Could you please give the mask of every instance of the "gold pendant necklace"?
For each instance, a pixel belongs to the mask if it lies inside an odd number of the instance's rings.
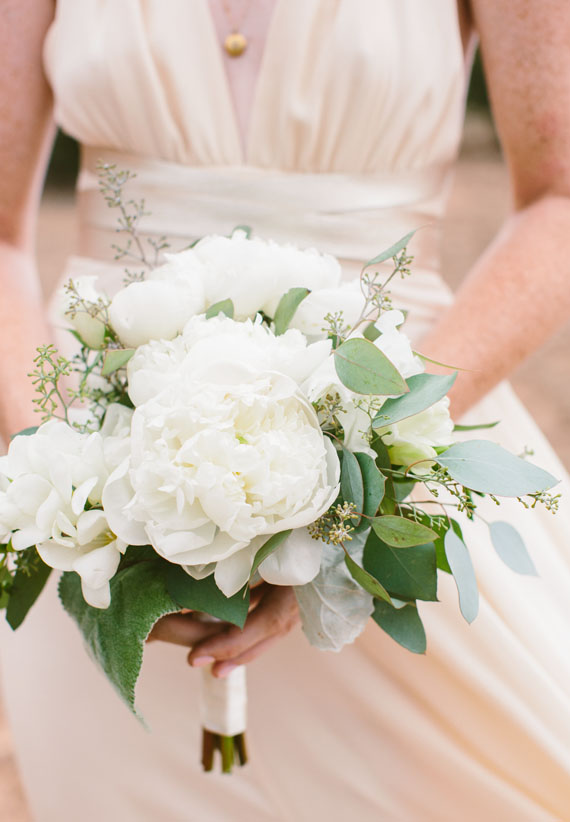
[[[249,11],[251,4],[251,0],[243,5],[241,11],[238,22],[235,21],[229,9],[227,0],[222,0],[222,8],[230,26],[231,31],[226,37],[223,44],[226,52],[230,57],[240,57],[246,50],[248,45],[248,41],[244,34],[240,31],[242,25]]]

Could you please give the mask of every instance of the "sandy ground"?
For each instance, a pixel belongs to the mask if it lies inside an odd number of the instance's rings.
[[[486,127],[472,121],[457,169],[451,194],[444,238],[444,274],[454,288],[495,233],[508,209],[509,200],[507,178],[500,156]],[[512,379],[516,389],[570,468],[570,384],[568,380],[570,353],[570,323],[518,370]],[[73,248],[75,233],[72,198],[67,194],[49,192],[45,195],[40,217],[38,249],[43,279],[47,293],[60,273],[65,259]],[[26,807],[13,758],[9,731],[0,711],[0,822],[32,822]]]

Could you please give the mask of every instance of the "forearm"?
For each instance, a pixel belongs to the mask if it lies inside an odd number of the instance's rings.
[[[570,257],[567,252],[570,229],[570,199],[563,197],[544,197],[509,218],[495,240],[475,265],[458,291],[454,304],[419,346],[421,353],[439,361],[454,364],[468,371],[460,371],[451,395],[453,417],[458,418],[500,381],[509,375],[527,356],[541,346],[570,316]],[[429,364],[429,371],[441,370]]]
[[[29,255],[8,244],[0,243],[0,436],[6,441],[15,433],[25,427],[38,424],[39,416],[33,410],[34,389],[28,375],[32,368],[37,346],[49,342],[50,333],[44,311],[41,290],[35,273],[33,260]]]

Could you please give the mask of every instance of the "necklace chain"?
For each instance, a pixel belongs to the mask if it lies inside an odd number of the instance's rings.
[[[237,57],[243,54],[247,48],[248,44],[247,39],[240,29],[245,21],[252,5],[252,0],[246,0],[242,3],[240,11],[237,18],[233,16],[228,4],[228,0],[221,0],[222,9],[229,25],[230,32],[226,37],[224,41],[224,49],[230,57]]]

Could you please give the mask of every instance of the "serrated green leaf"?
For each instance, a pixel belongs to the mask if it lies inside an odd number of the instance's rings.
[[[32,426],[24,429],[12,435],[10,439],[12,440],[19,436],[31,436],[37,432],[39,426]]]
[[[397,242],[381,253],[364,264],[364,268],[374,265],[378,265],[392,258],[405,248],[418,229],[414,229],[407,234]]]
[[[135,353],[135,349],[112,349],[105,352],[103,367],[101,372],[103,376],[108,376],[126,365]]]
[[[292,319],[299,305],[310,293],[310,289],[299,287],[295,287],[288,290],[281,298],[277,307],[274,318],[274,328],[276,336],[282,335],[287,330]]]
[[[448,448],[443,454],[436,457],[436,462],[445,467],[453,479],[471,490],[507,497],[517,497],[532,493],[549,489],[558,482],[552,475],[540,468],[512,454],[497,444],[484,440],[472,440],[467,442],[457,443]]]
[[[111,603],[108,609],[100,609],[89,606],[82,597],[80,576],[72,572],[64,573],[60,579],[59,592],[63,606],[76,622],[92,655],[121,697],[135,714],[135,690],[142,662],[144,644],[154,625],[161,617],[181,609],[168,592],[166,582],[166,569],[169,563],[160,559],[152,561],[143,561],[116,574],[111,581]]]
[[[391,595],[406,600],[418,600],[437,601],[437,573],[435,548],[432,542],[407,548],[395,548],[385,543],[373,533],[369,536],[364,550],[363,567],[378,580]]]
[[[369,519],[375,516],[384,496],[385,490],[385,476],[380,472],[375,463],[374,459],[367,454],[356,451],[354,455],[360,468],[364,488],[363,503],[362,511],[364,515],[359,525],[354,528],[357,532],[371,526]]]
[[[379,581],[356,563],[348,553],[345,556],[345,563],[351,575],[355,581],[359,583],[363,589],[377,598],[382,599],[391,604],[391,599],[389,594]]]
[[[408,392],[407,384],[396,368],[383,352],[368,340],[361,338],[350,338],[343,343],[335,350],[334,355],[335,366],[338,377],[345,386],[356,393],[367,395],[398,395]]]
[[[425,630],[416,606],[412,604],[408,604],[401,608],[396,609],[384,602],[376,599],[373,617],[374,621],[399,644],[411,652],[419,654],[425,653],[427,645]]]
[[[445,376],[422,373],[407,378],[407,384],[410,392],[396,398],[390,398],[386,400],[372,422],[372,428],[383,428],[421,412],[432,406],[446,395],[456,380],[456,373]]]
[[[205,319],[210,319],[216,317],[221,313],[231,319],[234,317],[234,305],[232,299],[224,299],[213,304],[208,308],[205,314]]]
[[[242,628],[247,617],[249,606],[249,589],[247,585],[231,597],[226,597],[216,584],[213,574],[199,580],[195,579],[185,572],[180,566],[169,563],[169,567],[166,572],[166,583],[169,594],[180,608],[185,608],[206,613],[223,621],[228,622]]]
[[[479,604],[479,594],[473,566],[469,552],[463,540],[458,537],[453,529],[448,529],[444,541],[446,555],[458,592],[460,609],[463,616],[468,623],[472,623],[478,614]]]
[[[343,446],[342,448],[341,471],[341,483],[340,487],[341,495],[344,501],[355,504],[358,520],[352,521],[355,527],[360,523],[361,515],[363,511],[364,501],[364,487],[362,474],[359,462],[354,454]]]
[[[29,611],[36,601],[44,587],[53,569],[44,563],[38,555],[28,573],[17,571],[14,577],[6,610],[6,620],[14,631],[21,625]],[[30,549],[35,552],[35,548]]]
[[[506,522],[498,521],[489,524],[489,529],[492,543],[498,555],[505,564],[514,571],[520,574],[527,575],[537,575],[537,571],[520,534],[513,526]]]
[[[399,548],[406,548],[431,542],[438,536],[433,530],[422,524],[397,515],[384,515],[375,519],[372,524],[372,528],[378,537],[389,545]]]
[[[251,580],[259,567],[266,558],[271,554],[289,537],[292,532],[292,528],[284,531],[273,534],[258,550],[255,555],[250,575],[250,580]]]

